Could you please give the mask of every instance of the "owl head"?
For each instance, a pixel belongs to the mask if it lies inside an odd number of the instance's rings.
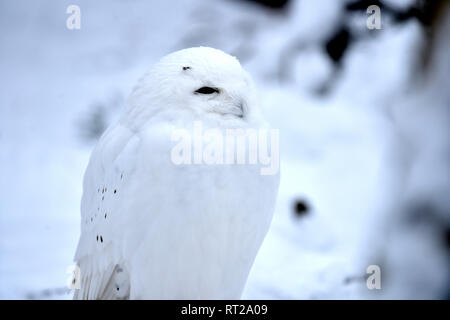
[[[133,90],[129,100],[129,109],[137,111],[142,115],[147,114],[164,113],[174,116],[188,112],[195,116],[204,116],[215,117],[222,120],[237,121],[247,121],[256,113],[255,106],[255,91],[251,77],[242,67],[237,59],[219,50],[207,47],[195,47],[174,52],[164,57],[143,76]]]

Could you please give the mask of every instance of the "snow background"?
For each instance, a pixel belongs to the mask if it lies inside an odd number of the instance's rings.
[[[371,31],[369,35],[352,44],[343,59],[341,70],[327,95],[318,95],[315,90],[333,76],[333,65],[319,45],[346,18],[358,32],[367,33],[365,14],[349,16],[343,12],[344,0],[293,1],[285,13],[275,13],[259,5],[230,0],[132,1],[12,1],[0,0],[0,299],[66,299],[71,297],[64,288],[79,236],[79,210],[83,174],[95,142],[102,130],[118,116],[134,83],[144,71],[163,55],[182,48],[200,45],[216,47],[237,56],[260,88],[262,109],[273,127],[280,129],[281,155],[281,185],[273,224],[252,269],[243,297],[252,299],[448,298],[450,278],[448,247],[440,238],[448,229],[450,214],[448,198],[449,184],[449,97],[448,90],[449,40],[441,36],[437,67],[432,71],[428,86],[419,86],[412,91],[411,79],[417,78],[413,66],[426,35],[415,20],[397,26],[383,19],[383,29]],[[366,268],[372,264],[381,265],[383,290],[368,291],[365,282]],[[73,3],[81,7],[81,30],[68,30],[66,8]],[[401,218],[411,212],[410,203],[415,207],[431,203],[433,209],[422,210],[428,216],[412,226]],[[283,66],[285,50],[297,41],[307,45]],[[295,200],[305,201],[311,209],[303,216],[294,215]],[[405,7],[412,2],[389,0],[392,4]],[[282,79],[282,70],[289,70],[289,75]],[[410,199],[425,199],[418,204]]]

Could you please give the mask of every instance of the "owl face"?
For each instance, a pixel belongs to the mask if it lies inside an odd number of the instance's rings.
[[[188,89],[192,90],[192,95],[190,101],[191,106],[206,112],[213,112],[223,116],[234,116],[242,119],[247,113],[247,93],[250,89],[247,81],[238,77],[232,81],[225,81],[217,79],[213,80],[209,80],[208,77],[196,77],[192,75],[193,79],[192,83]],[[184,69],[187,67],[183,67],[183,70],[190,72],[193,68]]]
[[[237,59],[219,50],[205,47],[180,50],[165,57],[155,65],[145,78],[141,82],[141,87],[147,88],[153,100],[165,101],[164,107],[181,110],[190,110],[197,114],[211,114],[226,119],[240,119],[245,120],[249,115],[254,97],[254,89],[250,75],[243,69]]]

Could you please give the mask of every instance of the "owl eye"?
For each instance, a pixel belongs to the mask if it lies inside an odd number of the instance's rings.
[[[200,88],[193,93],[205,94],[208,94],[219,93],[219,89],[210,87],[202,87]]]

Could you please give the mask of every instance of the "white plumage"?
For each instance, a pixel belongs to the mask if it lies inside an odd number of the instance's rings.
[[[204,128],[265,128],[256,104],[251,79],[236,59],[216,49],[201,47],[178,51],[165,57],[143,76],[129,98],[127,108],[117,124],[112,126],[104,133],[92,154],[84,179],[81,209],[81,234],[75,257],[81,276],[75,280],[81,285],[74,293],[74,299],[240,299],[250,268],[271,222],[280,175],[260,175],[260,165],[187,164],[177,165],[170,160],[174,142],[170,139],[174,129],[185,128],[191,130],[194,121],[201,121]],[[203,87],[216,88],[218,92],[204,94],[194,92]]]

